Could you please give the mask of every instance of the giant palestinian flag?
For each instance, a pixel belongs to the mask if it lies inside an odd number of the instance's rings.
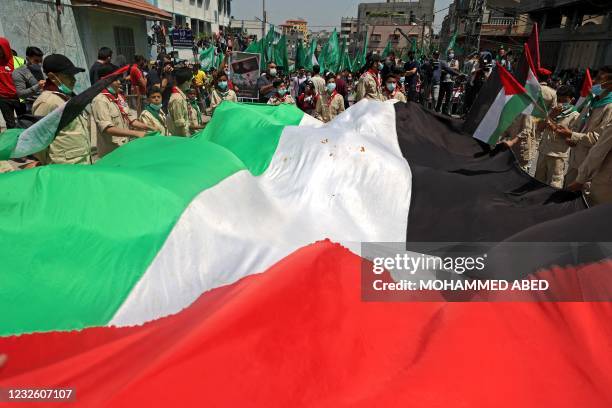
[[[205,130],[193,138],[151,136],[128,143],[92,166],[50,166],[0,175],[0,278],[0,353],[7,357],[0,371],[0,387],[74,388],[79,406],[496,406],[610,406],[612,373],[610,341],[612,309],[609,303],[449,303],[442,297],[433,302],[366,302],[361,299],[360,242],[481,242],[525,240],[582,240],[591,226],[599,229],[593,239],[609,241],[611,208],[586,209],[580,196],[546,187],[519,170],[509,150],[492,149],[460,131],[460,123],[431,114],[417,106],[363,100],[324,126],[291,106],[278,107],[222,103]],[[612,272],[606,252],[552,266],[551,258],[539,259],[538,273],[564,274],[569,278],[596,271]],[[521,263],[515,276],[536,271]]]

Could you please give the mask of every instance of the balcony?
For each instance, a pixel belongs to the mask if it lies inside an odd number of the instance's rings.
[[[517,19],[513,17],[491,17],[487,23],[482,23],[487,25],[502,26],[509,26],[516,25],[517,23]]]

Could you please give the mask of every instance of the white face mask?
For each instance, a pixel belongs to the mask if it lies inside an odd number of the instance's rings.
[[[271,68],[269,71],[271,76],[276,76],[277,72],[278,71],[274,68]]]

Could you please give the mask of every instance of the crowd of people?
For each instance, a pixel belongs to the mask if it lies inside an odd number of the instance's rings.
[[[26,166],[56,163],[91,163],[131,140],[155,132],[165,135],[190,136],[204,128],[217,107],[225,101],[238,101],[239,89],[232,81],[227,59],[235,46],[244,47],[218,38],[216,43],[226,55],[219,69],[203,70],[199,64],[176,60],[173,55],[160,52],[155,62],[138,55],[130,63],[128,75],[113,82],[92,101],[90,108],[61,131],[49,147],[21,165]],[[298,65],[291,72],[271,61],[257,80],[258,102],[271,105],[290,104],[327,123],[360,99],[413,101],[442,114],[460,116],[468,112],[482,87],[496,67],[495,61],[512,72],[515,63],[502,48],[494,55],[489,52],[473,53],[460,59],[449,49],[444,60],[437,50],[428,57],[417,58],[411,51],[404,62],[391,52],[385,58],[371,53],[362,68],[354,72],[345,69],[338,72],[322,71],[318,64],[309,69]],[[521,166],[541,181],[555,187],[586,191],[592,203],[612,202],[612,75],[610,67],[602,67],[596,73],[591,98],[577,105],[583,74],[577,71],[567,71],[555,76],[545,69],[539,70],[545,115],[521,114],[506,131],[500,142],[515,150]],[[73,96],[77,76],[84,73],[86,69],[76,67],[66,56],[55,54],[45,56],[38,47],[27,47],[25,60],[20,62],[5,38],[0,38],[0,106],[7,128],[17,127],[17,119],[26,114],[35,120],[48,114]],[[113,64],[113,50],[102,46],[97,60],[88,70],[92,85],[120,68]],[[91,146],[92,132],[96,133],[95,148]]]

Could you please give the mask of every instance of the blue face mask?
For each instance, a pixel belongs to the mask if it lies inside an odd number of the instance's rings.
[[[384,66],[384,64],[380,62],[378,64],[378,70],[383,70]]]
[[[149,105],[153,110],[157,111],[161,110],[162,106],[162,104],[149,104]]]
[[[109,87],[106,88],[108,92],[112,95],[116,95],[116,90],[113,88],[109,86]]]
[[[387,85],[386,85],[388,90],[392,92],[393,91],[395,90],[396,86],[396,84],[394,83],[387,83]]]
[[[224,91],[227,89],[228,85],[227,81],[222,81],[218,83],[219,90],[220,89]]]
[[[279,89],[277,91],[280,96],[284,96],[287,92],[287,90],[283,88]]]
[[[603,88],[602,88],[601,84],[596,84],[592,86],[591,91],[594,95],[598,96],[603,92]]]
[[[326,86],[327,90],[331,93],[332,92],[336,89],[336,84],[334,83],[328,83]]]
[[[567,102],[562,104],[562,108],[564,111],[569,109],[573,107],[573,105],[571,103]]]
[[[403,84],[405,81],[405,77],[400,77],[399,81]]]

